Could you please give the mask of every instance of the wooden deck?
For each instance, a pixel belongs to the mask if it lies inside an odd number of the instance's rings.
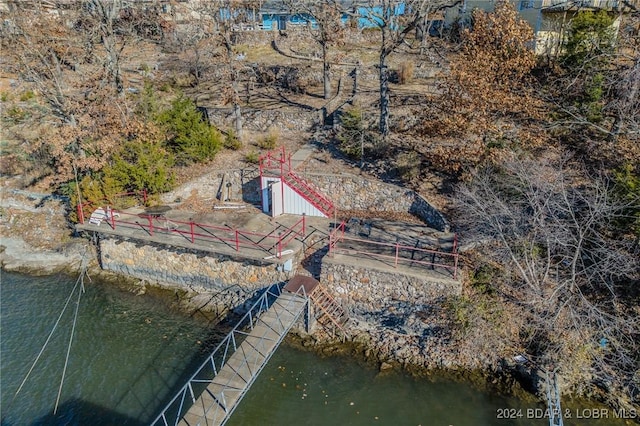
[[[190,426],[201,425],[223,425],[231,414],[255,379],[277,348],[279,344],[292,326],[301,315],[307,302],[305,298],[292,293],[284,292],[265,313],[260,316],[255,327],[220,370],[207,387],[183,417],[178,424]]]

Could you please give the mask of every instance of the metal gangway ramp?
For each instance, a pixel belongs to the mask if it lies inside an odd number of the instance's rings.
[[[223,425],[229,418],[240,401],[293,325],[303,313],[308,302],[307,294],[313,291],[318,282],[309,277],[294,276],[282,290],[276,284],[265,291],[238,323],[162,411],[150,425],[167,425],[204,426]]]
[[[546,385],[546,392],[549,416],[549,426],[564,426],[561,408],[560,395],[555,369],[553,372],[545,371]]]

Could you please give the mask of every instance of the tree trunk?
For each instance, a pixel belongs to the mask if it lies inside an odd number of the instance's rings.
[[[241,110],[240,106],[238,102],[234,102],[233,109],[234,120],[236,137],[240,140],[242,139],[242,134],[243,128],[242,124],[243,118],[242,120]]]
[[[386,59],[387,55],[382,52],[380,56],[379,67],[380,99],[380,112],[379,131],[383,138],[386,139],[390,132],[389,125],[389,105],[390,101],[389,98],[388,75],[388,69],[386,63]]]
[[[613,142],[616,142],[623,128],[625,119],[630,114],[634,116],[637,110],[632,106],[637,103],[637,101],[640,91],[640,59],[636,58],[635,63],[626,81],[621,82],[621,85],[625,85],[625,83],[630,82],[630,83],[623,92],[623,99],[620,100],[621,104],[619,107],[610,131],[609,140]]]
[[[230,63],[231,68],[231,72],[233,96],[233,110],[234,122],[236,137],[240,140],[242,140],[243,121],[240,104],[240,93],[238,85],[239,76],[237,70],[233,69],[233,62]],[[231,62],[234,60],[230,58]]]
[[[323,67],[323,89],[324,99],[329,99],[331,95],[330,65],[328,59],[328,51],[326,43],[322,43]]]

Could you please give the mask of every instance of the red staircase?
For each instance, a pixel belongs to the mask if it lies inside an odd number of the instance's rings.
[[[291,168],[291,155],[287,157],[283,147],[280,151],[278,156],[275,156],[270,152],[265,155],[260,157],[260,176],[267,175],[277,176],[294,191],[325,215],[330,218],[335,212],[335,207],[332,201],[325,196],[314,186],[299,176],[295,174]]]
[[[281,176],[284,182],[297,193],[328,217],[331,217],[335,211],[335,206],[331,201],[320,193],[320,191],[300,177],[295,174],[291,171],[288,171],[287,173]]]

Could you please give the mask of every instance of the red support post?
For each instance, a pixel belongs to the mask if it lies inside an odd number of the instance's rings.
[[[306,215],[303,211],[302,218],[302,228],[303,238],[306,237],[306,224],[305,217],[306,219]]]
[[[237,228],[235,231],[235,239],[236,251],[239,251],[239,236]]]
[[[454,271],[453,278],[456,279],[457,277],[457,273],[458,259],[458,255],[457,252],[454,256]]]
[[[397,267],[398,263],[399,249],[399,245],[396,241],[395,259],[394,267]]]
[[[112,228],[113,229],[115,230],[116,226],[115,225],[115,220],[114,213],[112,208],[108,206],[109,211],[110,213],[110,217]]]
[[[195,241],[194,232],[194,223],[191,217],[190,220],[190,225],[191,239],[192,245]]]
[[[77,206],[77,214],[80,224],[84,224],[84,217],[83,208],[81,203],[78,203]]]
[[[455,233],[454,236],[453,252],[454,254],[454,271],[453,278],[456,279],[457,277],[458,256],[457,249],[457,233]]]
[[[280,232],[279,231],[278,236],[277,253],[277,257],[280,259],[282,255],[282,233]]]
[[[143,188],[142,192],[144,204],[146,205],[147,203],[147,193],[146,188]]]
[[[151,215],[149,215],[147,216],[149,223],[149,232],[150,236],[153,236],[153,220]]]

